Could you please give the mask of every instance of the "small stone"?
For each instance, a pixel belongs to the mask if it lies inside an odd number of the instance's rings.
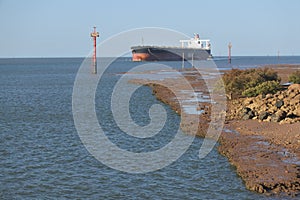
[[[284,104],[283,100],[279,100],[277,101],[276,101],[275,105],[277,108],[281,108]]]
[[[268,116],[267,119],[266,119],[263,121],[270,122],[271,122],[271,116]]]
[[[271,105],[268,110],[270,114],[271,113],[274,113],[279,109],[275,106],[273,106]]]
[[[279,94],[278,97],[280,100],[284,99],[284,94]]]
[[[256,185],[256,191],[259,193],[264,193],[265,191],[262,185],[258,185],[257,187]]]

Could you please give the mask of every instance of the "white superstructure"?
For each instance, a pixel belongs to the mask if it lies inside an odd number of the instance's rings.
[[[201,49],[210,50],[211,47],[210,40],[207,39],[203,40],[200,39],[199,34],[194,34],[195,36],[189,40],[180,40],[181,43],[181,47],[184,48],[194,48]]]

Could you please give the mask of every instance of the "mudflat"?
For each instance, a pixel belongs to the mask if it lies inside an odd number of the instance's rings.
[[[270,121],[264,121],[257,118],[245,120],[232,116],[233,112],[237,113],[237,109],[242,106],[244,101],[250,102],[246,99],[241,99],[237,106],[237,102],[228,100],[227,105],[225,125],[221,134],[218,138],[220,145],[218,150],[223,155],[235,166],[238,174],[244,181],[247,188],[259,193],[272,194],[285,194],[297,197],[300,193],[300,122],[294,119],[288,123],[282,123]],[[210,95],[207,84],[199,73],[196,70],[190,69],[182,72],[184,79],[188,81],[192,88],[188,87],[176,78],[168,78],[157,80],[136,79],[131,81],[133,83],[147,85],[151,87],[156,98],[167,104],[175,111],[182,116],[181,127],[187,134],[193,133],[196,122],[198,125],[196,136],[205,137],[208,128],[211,121],[211,101],[203,101],[192,102],[187,101],[195,97],[193,92],[199,92],[203,99]],[[269,67],[275,70],[281,78],[281,82],[284,83],[288,81],[288,75],[300,66],[289,65],[281,66],[273,65]],[[183,109],[187,106],[194,111]],[[295,106],[300,104],[296,99]],[[154,74],[157,72],[148,72]],[[190,102],[188,104],[183,102]]]

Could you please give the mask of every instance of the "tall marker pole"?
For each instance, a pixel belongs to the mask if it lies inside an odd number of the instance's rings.
[[[94,32],[91,33],[91,37],[93,38],[94,48],[94,50],[92,60],[92,72],[93,74],[97,74],[97,61],[96,46],[96,38],[99,37],[99,32],[96,32],[96,27],[94,27]]]
[[[228,47],[228,63],[231,64],[231,50],[232,46],[231,42],[229,42]]]

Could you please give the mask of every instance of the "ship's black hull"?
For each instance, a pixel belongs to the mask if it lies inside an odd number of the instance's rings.
[[[135,47],[131,47],[132,51],[133,61],[170,61],[189,60],[206,60],[211,57],[211,50],[192,48],[184,48],[170,47],[148,46],[133,46]]]

